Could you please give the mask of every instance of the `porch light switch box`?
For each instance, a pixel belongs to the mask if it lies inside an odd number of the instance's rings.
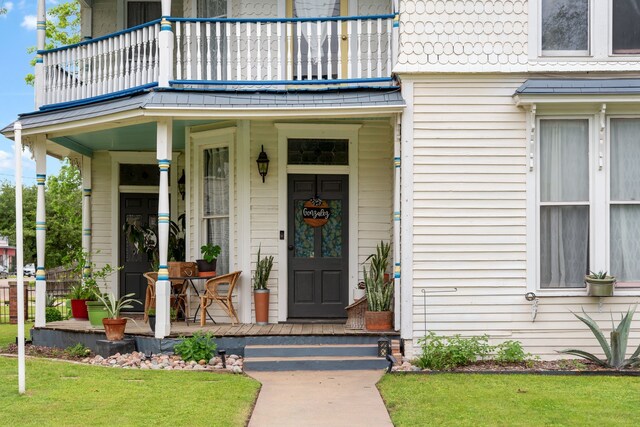
[[[280,230],[280,240],[284,240],[285,239],[285,235],[284,230]]]

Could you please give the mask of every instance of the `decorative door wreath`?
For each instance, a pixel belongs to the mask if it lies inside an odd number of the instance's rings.
[[[330,208],[326,201],[324,201],[318,198],[312,198],[304,203],[302,214],[304,222],[313,227],[320,227],[324,225],[328,222],[330,215]]]

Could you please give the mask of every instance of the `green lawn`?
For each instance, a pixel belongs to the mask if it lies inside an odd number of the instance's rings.
[[[13,426],[17,425],[112,426],[245,426],[259,389],[259,383],[246,376],[203,372],[171,372],[112,369],[36,359],[28,359],[26,365],[27,394],[21,397],[17,392],[17,359],[0,357],[0,425]]]
[[[443,374],[439,375],[386,375],[378,385],[395,426],[457,425],[480,426],[579,426],[625,425],[640,426],[640,377],[576,377],[564,376]]]
[[[12,343],[15,343],[15,339],[17,335],[17,325],[5,324],[0,324],[0,349],[1,349]],[[25,337],[29,340],[29,331],[34,324],[28,321],[25,325]]]

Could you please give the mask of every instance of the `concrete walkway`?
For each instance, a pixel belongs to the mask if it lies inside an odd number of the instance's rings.
[[[246,373],[263,384],[248,427],[289,426],[303,427],[310,426],[362,426],[373,427],[393,425],[375,384],[382,377],[383,371],[291,371],[287,372],[248,372]]]

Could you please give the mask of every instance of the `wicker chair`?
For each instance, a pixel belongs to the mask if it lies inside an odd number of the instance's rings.
[[[142,274],[147,280],[148,283],[145,294],[144,315],[144,322],[147,323],[148,321],[148,311],[151,307],[155,308],[156,296],[155,289],[155,285],[157,280],[158,274],[157,272],[149,272]]]
[[[187,304],[186,283],[179,283],[175,286],[172,282],[172,294],[170,298],[170,307],[176,310],[181,310],[184,314],[185,320],[188,326],[188,311]],[[144,322],[148,323],[148,312],[150,308],[155,308],[156,302],[156,284],[158,273],[156,272],[148,272],[143,274],[147,281],[148,282],[145,294],[144,317]]]
[[[201,320],[200,325],[205,327],[206,319],[206,310],[214,301],[221,306],[231,319],[233,324],[239,323],[237,313],[233,305],[232,298],[233,292],[241,272],[240,270],[235,272],[209,279],[205,284],[204,294],[200,297]],[[228,289],[219,289],[219,285],[228,285]]]

